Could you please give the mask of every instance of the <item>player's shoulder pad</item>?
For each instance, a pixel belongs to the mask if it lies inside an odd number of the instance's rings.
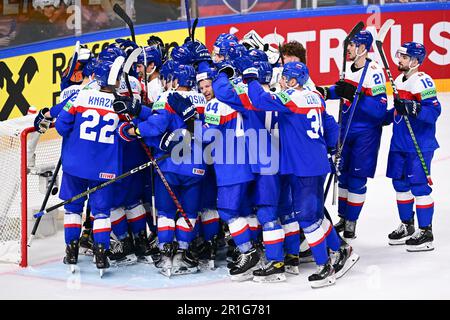
[[[418,72],[416,76],[411,78],[412,82],[411,85],[411,89],[412,93],[416,95],[420,95],[421,100],[423,100],[436,97],[437,93],[434,81],[433,80],[429,75],[423,72]]]

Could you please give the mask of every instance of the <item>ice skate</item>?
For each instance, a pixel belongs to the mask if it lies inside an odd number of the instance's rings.
[[[134,240],[135,242],[135,253],[137,257],[138,262],[150,264],[154,262],[152,256],[152,252],[156,251],[151,247],[151,246],[146,234],[146,230],[142,230]]]
[[[79,254],[85,255],[88,256],[93,256],[93,234],[92,229],[84,229],[81,236],[79,240]]]
[[[344,231],[345,225],[345,220],[344,218],[340,216],[340,220],[334,225],[334,227],[336,231],[336,232],[340,233],[340,232]]]
[[[72,240],[69,245],[66,245],[66,255],[63,260],[63,263],[69,265],[70,269],[70,272],[73,273],[76,271],[76,266],[78,261],[78,257],[79,247],[78,240]]]
[[[414,224],[414,220],[412,219],[413,220],[407,222],[403,222],[399,225],[397,229],[392,232],[388,235],[389,241],[389,245],[404,245],[406,241],[407,240],[411,238],[415,231]]]
[[[286,281],[285,266],[284,262],[274,261],[269,261],[261,268],[257,269],[253,271],[253,281],[263,283],[279,282]]]
[[[346,240],[351,240],[356,238],[356,233],[355,233],[357,221],[353,221],[345,220],[345,224],[343,236]]]
[[[433,242],[434,238],[432,232],[431,224],[430,226],[423,228],[419,228],[415,233],[410,239],[406,240],[405,244],[407,245],[407,251],[410,252],[431,251],[434,250]]]
[[[127,237],[119,241],[115,240],[111,240],[111,246],[109,251],[108,249],[108,256],[110,260],[112,265],[119,266],[126,266],[136,264],[138,260],[134,252],[134,248],[131,237],[127,236]]]
[[[285,271],[290,274],[298,275],[300,273],[299,270],[299,263],[300,265],[299,256],[297,255],[291,254],[287,254],[285,257],[284,263]]]
[[[340,249],[334,253],[334,259],[332,259],[333,268],[335,269],[336,279],[338,279],[344,275],[359,259],[359,255],[356,254],[351,246],[345,243],[346,244],[342,244]]]
[[[258,263],[260,259],[259,255],[255,248],[253,248],[249,251],[241,254],[237,259],[236,263],[232,269],[229,272],[231,276],[231,280],[236,281],[244,281],[253,278],[253,271],[258,267]]]
[[[205,270],[214,270],[215,268],[215,261],[217,248],[216,244],[214,240],[210,240],[212,241],[205,241],[201,247],[198,253],[198,257],[199,265],[200,269]]]
[[[195,273],[199,271],[198,262],[193,256],[189,250],[183,249],[179,249],[173,258],[172,265],[172,275],[181,275]]]
[[[318,266],[317,271],[313,274],[308,277],[308,281],[309,281],[312,288],[318,288],[328,286],[335,284],[336,278],[335,272],[330,259],[328,259],[327,264]]]
[[[172,243],[165,243],[163,246],[163,250],[160,252],[162,253],[161,258],[156,264],[155,262],[155,267],[160,268],[159,272],[165,276],[169,278],[172,274],[172,263],[174,252],[177,250],[178,244],[174,242]]]
[[[306,263],[315,262],[314,258],[312,254],[311,249],[307,249],[306,251],[300,251],[299,254],[299,263],[303,264]]]
[[[106,269],[110,267],[109,259],[107,255],[107,252],[103,244],[99,243],[93,247],[94,257],[97,269],[99,270],[100,276],[102,278],[104,274]]]

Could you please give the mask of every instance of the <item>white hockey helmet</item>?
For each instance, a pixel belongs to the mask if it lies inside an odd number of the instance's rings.
[[[252,48],[264,51],[267,55],[270,64],[275,64],[278,62],[280,55],[279,50],[271,46],[263,40],[263,39],[255,30],[251,30],[246,34],[244,36],[240,42],[242,44],[248,49]]]

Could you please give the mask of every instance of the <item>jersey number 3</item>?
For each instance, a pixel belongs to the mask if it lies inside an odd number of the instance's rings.
[[[82,115],[83,118],[92,118],[83,122],[80,126],[80,138],[86,140],[93,141],[97,141],[97,132],[93,129],[98,126],[100,122],[101,117],[107,124],[101,127],[100,132],[98,136],[98,142],[101,143],[114,144],[114,136],[113,132],[116,130],[119,119],[117,114],[113,113],[108,113],[102,117],[94,110],[86,110]]]

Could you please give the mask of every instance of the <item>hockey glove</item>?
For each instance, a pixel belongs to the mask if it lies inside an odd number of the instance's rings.
[[[186,129],[182,129],[181,132],[178,128],[177,130],[170,132],[165,132],[162,137],[160,141],[159,147],[162,151],[167,152],[171,152],[175,145],[176,145],[183,140],[179,139],[181,134],[184,140],[184,138],[188,132]]]
[[[327,154],[331,169],[331,173],[334,174],[336,173],[335,159],[336,153],[336,148],[334,147],[330,147],[328,148],[327,149]]]
[[[357,88],[357,87],[351,84],[344,81],[337,81],[336,84],[335,91],[338,96],[346,99],[352,102],[353,102],[355,92]]]
[[[140,113],[142,109],[142,105],[141,104],[137,99],[133,97],[131,98],[127,96],[121,96],[116,98],[113,104],[114,111],[119,114],[129,114],[133,116],[139,116]]]
[[[135,140],[138,136],[138,135],[133,128],[135,128],[135,127],[132,123],[128,122],[124,122],[120,124],[117,129],[120,137],[125,141],[128,142]]]
[[[227,61],[224,60],[214,64],[215,67],[218,72],[218,73],[223,72],[226,74],[229,79],[233,78],[235,75],[235,70],[233,66]]]
[[[45,115],[48,111],[49,113],[49,108],[44,108],[39,111],[39,112],[34,121],[34,127],[36,131],[42,134],[46,132],[49,128],[53,120],[53,118]]]
[[[245,82],[249,82],[253,80],[257,80],[258,76],[258,72],[257,68],[254,67],[254,64],[250,57],[246,56],[241,56],[236,58],[233,62],[236,67],[242,75],[242,77]]]
[[[421,104],[415,100],[397,99],[398,98],[394,99],[394,106],[398,114],[403,115],[410,115],[416,117],[417,117],[421,110]]]
[[[327,87],[318,87],[317,85],[316,89],[322,96],[325,99],[323,100],[327,100],[329,91],[329,88]]]
[[[119,48],[123,50],[126,54],[128,56],[137,48],[138,48],[137,44],[130,40],[120,38],[115,40],[119,45]]]
[[[181,96],[177,91],[168,95],[168,103],[177,114],[181,117],[188,128],[189,132],[193,132],[194,126],[194,121],[199,118],[198,112],[193,104],[189,98]]]
[[[205,61],[210,62],[212,61],[211,56],[208,50],[204,44],[197,40],[193,41],[186,41],[185,44],[192,53],[193,55],[193,62],[198,64],[199,63]]]

